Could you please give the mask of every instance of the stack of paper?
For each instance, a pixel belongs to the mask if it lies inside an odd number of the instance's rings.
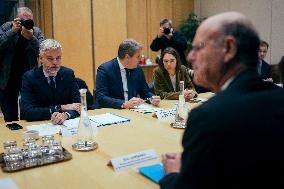
[[[153,113],[157,111],[162,110],[162,108],[153,107],[152,105],[142,104],[141,105],[134,107],[136,108],[130,109],[130,110],[141,113],[145,114],[148,113]]]

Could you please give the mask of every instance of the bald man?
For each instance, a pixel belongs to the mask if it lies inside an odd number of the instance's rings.
[[[284,155],[283,151],[284,141],[284,90],[269,82],[264,82],[259,78],[256,67],[258,61],[259,37],[250,20],[240,13],[234,12],[228,12],[213,16],[204,21],[198,29],[193,42],[193,47],[188,57],[195,71],[194,80],[197,84],[216,92],[215,96],[202,105],[192,111],[189,116],[182,142],[184,150],[182,153],[168,153],[162,155],[162,161],[167,175],[160,182],[161,189],[172,188],[181,189],[186,188],[193,189],[202,188],[206,189],[219,188],[269,188],[283,188],[284,169]]]

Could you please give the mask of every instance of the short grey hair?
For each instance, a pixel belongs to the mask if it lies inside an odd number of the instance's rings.
[[[126,58],[124,57],[128,54],[130,57],[134,57],[133,56],[138,50],[142,50],[143,46],[139,43],[133,39],[128,39],[124,40],[119,46],[118,51],[118,57],[121,59]]]
[[[19,14],[23,12],[27,12],[28,13],[33,14],[32,10],[27,7],[21,7],[17,9],[17,14]]]
[[[40,54],[42,54],[46,51],[52,49],[58,49],[62,50],[62,47],[59,42],[53,39],[47,39],[45,40],[40,43],[39,50]]]
[[[172,26],[172,21],[170,19],[164,18],[160,20],[160,26],[161,26],[167,23],[171,26]]]

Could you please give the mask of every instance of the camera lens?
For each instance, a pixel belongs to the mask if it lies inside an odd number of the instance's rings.
[[[171,28],[164,28],[164,31],[163,32],[167,35],[171,32],[170,29]]]
[[[33,20],[29,19],[25,20],[23,19],[20,21],[22,26],[23,26],[27,29],[29,30],[33,28],[34,27],[34,23]]]

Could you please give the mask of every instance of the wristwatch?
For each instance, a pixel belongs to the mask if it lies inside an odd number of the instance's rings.
[[[55,111],[61,113],[62,113],[61,105],[56,105],[55,107]]]

